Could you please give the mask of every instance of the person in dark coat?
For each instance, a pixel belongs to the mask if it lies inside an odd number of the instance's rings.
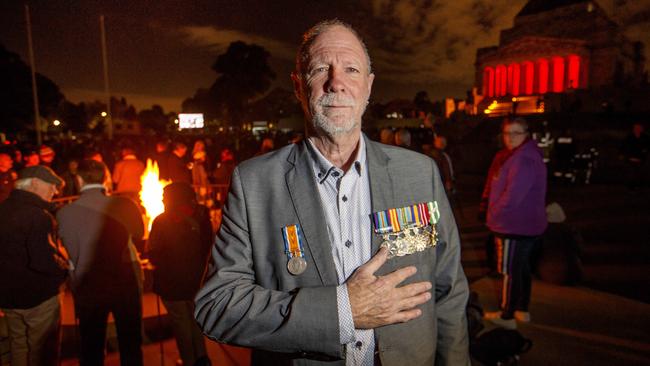
[[[187,152],[187,147],[183,142],[178,142],[174,144],[174,148],[171,154],[170,154],[167,166],[168,178],[170,180],[173,182],[185,182],[191,184],[192,182],[192,178],[185,156]]]
[[[152,156],[153,160],[157,162],[159,170],[159,176],[161,179],[168,180],[168,171],[167,167],[169,158],[168,145],[168,141],[163,139],[156,142],[155,152]]]
[[[13,161],[11,157],[8,153],[0,152],[0,202],[2,202],[8,198],[14,186],[14,182],[16,181],[17,177],[17,173],[13,169]]]
[[[163,200],[166,210],[154,220],[148,244],[148,256],[154,268],[154,292],[161,297],[170,317],[180,355],[184,365],[209,364],[202,332],[193,318],[194,306],[193,299],[202,282],[209,252],[213,242],[213,235],[208,208],[197,203],[194,190],[188,183],[171,183],[165,187]]]
[[[142,316],[141,295],[142,272],[134,244],[144,236],[144,226],[139,209],[133,201],[125,197],[107,196],[103,187],[105,170],[104,164],[93,160],[82,160],[79,165],[77,173],[81,184],[80,198],[59,210],[57,217],[59,224],[59,232],[64,245],[69,252],[74,268],[70,273],[70,284],[74,297],[76,314],[78,318],[81,342],[80,365],[103,365],[105,340],[108,316],[111,312],[115,320],[119,345],[121,366],[143,365],[141,320]]]
[[[628,165],[627,180],[628,187],[633,190],[641,188],[645,185],[646,163],[650,149],[650,136],[644,132],[644,125],[638,122],[633,125],[632,132],[628,135],[626,137],[621,147],[622,152]]]
[[[11,340],[11,364],[16,366],[25,365],[56,365],[58,357],[60,328],[60,286],[65,280],[68,264],[66,252],[58,244],[56,236],[56,223],[52,214],[55,207],[50,201],[63,181],[52,170],[44,166],[33,166],[20,171],[15,186],[8,199],[0,204],[0,308],[4,313]]]

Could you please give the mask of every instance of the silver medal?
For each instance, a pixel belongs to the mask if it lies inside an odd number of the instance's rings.
[[[288,261],[287,266],[289,272],[293,275],[299,275],[303,273],[306,269],[307,265],[307,263],[305,259],[301,257],[293,257]]]

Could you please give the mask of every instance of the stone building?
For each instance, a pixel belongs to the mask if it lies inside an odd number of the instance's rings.
[[[515,111],[520,114],[544,112],[550,102],[557,99],[558,94],[576,93],[595,90],[600,96],[603,89],[623,85],[642,85],[647,81],[643,43],[629,40],[624,36],[619,25],[612,21],[595,1],[575,0],[530,0],[515,17],[513,27],[501,31],[499,45],[477,49],[475,86],[482,97],[477,110],[489,114],[501,115]]]

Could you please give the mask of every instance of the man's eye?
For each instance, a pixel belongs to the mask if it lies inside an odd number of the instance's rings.
[[[353,67],[347,67],[346,70],[347,72],[352,73],[359,73],[359,70],[357,68]]]
[[[327,72],[328,68],[327,66],[319,66],[321,67],[317,67],[313,69],[312,70],[312,74],[324,72]]]

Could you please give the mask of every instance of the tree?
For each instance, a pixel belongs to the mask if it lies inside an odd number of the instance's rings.
[[[433,112],[433,105],[429,98],[427,91],[418,91],[415,96],[413,102],[418,112],[424,112],[425,115],[429,113]]]
[[[0,118],[1,130],[15,132],[27,129],[33,130],[34,117],[31,78],[31,72],[29,66],[16,54],[7,50],[4,46],[0,44],[0,81]],[[44,117],[50,116],[57,111],[64,98],[58,86],[49,78],[37,73],[36,78],[38,93],[40,115]]]
[[[137,118],[140,122],[143,128],[147,128],[152,130],[159,134],[165,133],[169,122],[169,116],[165,114],[163,108],[158,105],[154,105],[149,109],[143,110],[138,113]]]
[[[295,96],[294,92],[279,87],[274,89],[263,97],[250,104],[246,116],[250,120],[272,120],[276,121],[285,117],[301,113],[301,108],[299,103]]]
[[[86,107],[84,103],[75,104],[65,100],[61,105],[56,115],[63,122],[62,127],[63,131],[83,132],[88,129],[88,117],[86,113]]]
[[[198,89],[194,96],[185,100],[183,104],[183,112],[202,112],[209,118],[224,118],[232,125],[240,125],[243,121],[244,114],[251,102],[262,95],[268,90],[275,75],[268,64],[269,53],[263,47],[253,44],[247,44],[241,41],[237,41],[230,44],[225,54],[219,55],[212,68],[218,75],[217,79],[209,89]]]

